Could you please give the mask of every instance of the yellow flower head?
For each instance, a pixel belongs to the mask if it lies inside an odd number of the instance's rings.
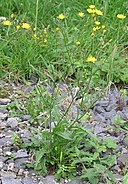
[[[89,56],[86,61],[89,62],[95,63],[96,62],[96,58],[91,56]]]
[[[37,38],[37,34],[34,34],[33,37],[35,40]]]
[[[104,29],[103,32],[104,33],[107,31]]]
[[[87,12],[91,14],[96,12],[94,12],[94,10],[89,8],[88,10],[87,8]]]
[[[84,17],[84,13],[83,12],[79,12],[78,15],[79,17],[83,18]]]
[[[14,18],[14,13],[13,13],[9,16],[12,18]]]
[[[30,29],[30,24],[26,23],[23,23],[22,26],[22,28],[27,29],[27,30]]]
[[[100,25],[100,22],[98,21],[93,22],[97,25]]]
[[[96,14],[101,16],[102,15],[103,15],[102,11],[97,9],[95,11]]]
[[[103,30],[105,27],[105,25],[104,25],[101,26]]]
[[[43,34],[47,34],[47,30],[45,28],[43,32],[45,33]]]
[[[10,26],[12,24],[9,20],[5,20],[4,22],[3,20],[3,25]]]
[[[97,26],[95,27],[93,27],[93,31],[95,32],[101,28]]]
[[[42,42],[46,43],[47,41],[47,39],[43,39],[45,40]]]
[[[80,41],[77,41],[76,44],[78,47],[80,45]]]
[[[117,18],[121,19],[125,19],[127,17],[122,14],[118,14],[117,17]]]
[[[57,17],[61,20],[62,20],[66,17],[62,14],[61,14]]]
[[[35,28],[34,26],[33,31],[36,31],[36,27]]]
[[[20,25],[17,25],[16,28],[18,31],[20,27]]]
[[[96,32],[97,31],[96,27],[93,27],[93,32]]]
[[[95,7],[95,5],[90,5],[89,7],[90,9],[94,9]]]
[[[93,13],[92,12],[91,17],[95,18],[95,14]]]
[[[58,27],[57,26],[56,31],[59,31],[61,29]]]

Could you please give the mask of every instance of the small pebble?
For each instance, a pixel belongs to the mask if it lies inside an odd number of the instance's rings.
[[[9,171],[13,171],[14,167],[14,163],[9,163],[7,170]]]
[[[10,156],[12,153],[9,151],[8,150],[5,154],[7,155],[5,156]]]
[[[25,170],[24,173],[25,177],[28,177],[29,175],[29,171]]]
[[[2,169],[4,165],[4,164],[1,160],[0,162],[0,169]]]
[[[19,170],[17,175],[20,176],[24,175],[24,171],[25,170],[21,169]]]

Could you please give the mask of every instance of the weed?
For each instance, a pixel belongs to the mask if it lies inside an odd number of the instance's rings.
[[[36,89],[23,99],[19,103],[16,101],[8,106],[11,115],[20,115],[26,112],[31,115],[31,126],[35,123],[36,128],[31,128],[31,142],[27,146],[34,155],[34,168],[43,173],[47,173],[55,170],[57,179],[64,178],[78,174],[84,179],[88,179],[93,184],[98,183],[101,177],[107,183],[115,183],[115,179],[110,169],[114,165],[116,158],[114,155],[104,159],[103,155],[108,149],[112,152],[117,144],[109,139],[102,141],[90,131],[81,125],[81,121],[88,121],[90,114],[89,109],[93,107],[94,103],[97,98],[97,95],[92,98],[89,92],[100,86],[104,87],[110,82],[118,82],[128,83],[127,60],[127,54],[121,54],[127,51],[127,17],[126,17],[128,5],[127,1],[118,0],[116,1],[106,1],[94,0],[91,6],[88,1],[67,0],[61,2],[58,0],[54,1],[48,0],[41,1],[39,0],[33,1],[31,0],[27,1],[1,0],[0,12],[4,17],[0,19],[0,78],[8,77],[17,81],[26,81],[33,76],[37,76],[44,81],[52,81],[54,86],[52,93],[49,92],[38,83]],[[81,94],[80,111],[79,109],[74,120],[71,119],[70,110],[77,96],[72,94],[68,104],[63,112],[58,104],[66,98],[60,96],[56,86],[56,81],[66,80],[73,81],[72,83],[78,86]],[[126,122],[122,121],[118,116],[115,122],[115,128],[126,128]],[[19,145],[19,137],[14,134],[13,138],[15,143]],[[124,184],[127,182],[127,175],[123,179]],[[89,113],[79,114],[82,110]],[[1,95],[6,96],[6,92]]]
[[[126,1],[106,2],[101,3],[100,1],[96,0],[93,8],[86,2],[82,2],[68,1],[61,3],[58,1],[54,2],[48,1],[43,2],[38,0],[35,2],[31,1],[23,2],[11,0],[9,4],[7,1],[2,1],[1,11],[5,17],[8,17],[7,20],[1,21],[1,45],[0,49],[1,59],[1,77],[8,71],[14,75],[18,74],[19,78],[25,78],[27,79],[31,76],[37,74],[40,78],[45,79],[48,77],[54,81],[71,77],[80,81],[85,81],[90,78],[90,86],[104,85],[110,81],[118,82],[122,81],[128,83],[127,70],[127,63],[125,57],[121,56],[120,52],[126,50],[126,36],[127,32],[126,21],[126,9],[127,5]],[[121,6],[121,9],[117,8]]]

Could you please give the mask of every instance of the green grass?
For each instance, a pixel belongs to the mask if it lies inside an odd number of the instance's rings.
[[[90,87],[97,90],[102,87],[106,86],[110,82],[128,84],[128,74],[127,70],[128,66],[128,44],[127,40],[128,36],[127,18],[128,10],[128,2],[125,0],[109,0],[105,1],[99,0],[88,1],[84,0],[53,0],[55,1],[47,0],[9,0],[1,0],[0,8],[1,16],[5,17],[11,22],[11,26],[3,25],[3,20],[0,20],[0,79],[10,79],[16,82],[20,81],[25,82],[33,76],[38,76],[46,85],[51,84],[47,81],[53,81],[56,89],[56,81],[67,80],[79,87],[82,97],[80,108],[88,110],[94,104],[89,104],[91,100],[91,94],[88,94]],[[78,168],[78,173],[83,179],[87,179],[93,184],[99,182],[99,178],[102,177],[106,183],[116,183],[115,179],[109,169],[115,164],[116,157],[112,155],[110,158],[105,159],[102,154],[108,150],[112,153],[116,146],[114,142],[109,140],[103,142],[90,131],[84,129],[81,125],[82,120],[87,121],[89,113],[78,119],[79,114],[72,124],[67,118],[72,102],[64,113],[60,112],[57,108],[59,94],[55,92],[52,96],[48,93],[46,89],[42,89],[39,83],[36,90],[27,97],[27,104],[24,98],[20,107],[17,100],[8,107],[11,115],[31,114],[32,127],[37,126],[44,120],[45,129],[42,131],[36,127],[33,131],[31,142],[27,147],[34,153],[35,157],[34,169],[47,173],[50,167],[54,167],[58,180],[62,177],[66,178],[74,174]],[[90,4],[95,4],[96,9],[102,11],[103,15],[100,16],[96,15],[93,18],[87,11]],[[99,29],[95,32],[95,21],[100,21]],[[29,29],[22,29],[23,23],[28,23]],[[122,14],[127,17],[123,19],[117,18],[117,14]],[[14,135],[14,142],[19,144],[19,137]],[[52,131],[51,124],[52,121],[57,122],[55,127]],[[65,19],[61,20],[57,17],[62,13]],[[94,62],[86,62],[91,55]],[[46,128],[50,119],[50,131]],[[83,18],[78,15],[80,12],[84,13]],[[76,122],[80,122],[78,126],[74,126]],[[128,179],[124,172],[124,180]],[[42,118],[40,112],[45,113]],[[32,123],[37,122],[36,126]],[[101,28],[104,24],[105,28]],[[19,30],[16,26],[20,26]],[[83,151],[84,149],[89,151]],[[83,91],[83,86],[85,90]]]
[[[110,81],[128,83],[128,75],[126,70],[127,66],[127,57],[122,53],[127,52],[127,26],[126,28],[127,17],[123,20],[116,18],[117,14],[122,14],[127,15],[128,7],[127,1],[118,0],[115,2],[111,0],[106,2],[98,1],[99,0],[90,2],[73,0],[71,1],[39,1],[17,1],[12,0],[8,1],[1,1],[0,11],[2,16],[7,17],[12,22],[12,26],[3,26],[2,21],[0,26],[1,34],[0,53],[1,63],[0,70],[1,77],[10,75],[15,79],[15,75],[19,78],[23,78],[27,79],[33,75],[39,75],[40,78],[44,79],[49,78],[54,81],[69,78],[75,79],[78,81],[84,81],[91,77],[90,81],[92,86],[100,85]],[[103,12],[103,16],[96,16],[95,19],[101,23],[100,26],[105,25],[106,32],[103,35],[103,28],[98,29],[93,37],[92,32],[93,27],[96,27],[94,20],[87,11],[91,2],[91,4],[95,4],[96,8]],[[22,25],[22,21],[29,23],[31,27],[29,31],[22,28],[16,31],[16,25]],[[97,59],[96,63],[87,63],[87,58],[91,55]],[[58,20],[57,16],[62,13],[66,17],[62,20]],[[82,18],[78,16],[79,11],[84,13],[84,17]],[[39,39],[32,38],[35,33]],[[79,46],[75,45],[77,41],[81,42]],[[14,18],[10,18],[12,13],[14,13]],[[36,25],[36,31],[32,30]],[[47,34],[43,33],[46,28]],[[59,27],[59,31],[55,30]],[[47,43],[43,42],[47,39]]]

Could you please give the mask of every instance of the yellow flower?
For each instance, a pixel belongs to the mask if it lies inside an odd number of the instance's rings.
[[[22,26],[22,28],[27,29],[27,30],[30,29],[30,24],[26,23],[23,23]]]
[[[35,28],[34,26],[33,31],[36,31],[36,27]]]
[[[47,41],[47,39],[44,39],[44,43],[48,42]]]
[[[103,32],[104,33],[107,31],[104,29]]]
[[[3,25],[10,26],[12,24],[9,20],[5,20],[4,22],[3,20]]]
[[[96,27],[93,27],[93,31],[96,32],[97,31]]]
[[[103,30],[105,27],[105,25],[104,25],[101,26]]]
[[[90,5],[89,7],[90,9],[94,9],[95,7],[95,5]]]
[[[57,26],[56,31],[59,31],[61,29],[58,27]]]
[[[86,61],[89,62],[95,63],[96,62],[96,58],[91,56],[89,56]]]
[[[47,30],[45,28],[43,32],[45,33],[43,34],[47,34]]]
[[[14,13],[13,13],[9,16],[12,18],[14,18]]]
[[[92,17],[96,16],[95,15],[95,10],[93,9],[87,9],[87,12],[91,14]]]
[[[93,31],[95,32],[101,28],[97,26],[95,27],[93,27]]]
[[[97,9],[95,11],[96,14],[101,16],[102,15],[103,15],[102,11],[101,11]]]
[[[35,40],[37,38],[37,34],[34,34],[33,37]]]
[[[98,21],[93,22],[97,25],[100,25],[100,22]]]
[[[20,25],[17,25],[16,28],[18,31],[20,27]]]
[[[62,20],[66,17],[62,14],[61,14],[57,17],[61,20]]]
[[[78,47],[80,45],[80,41],[77,41],[76,44]]]
[[[95,18],[95,14],[93,14],[95,13],[91,14],[91,16]]]
[[[89,13],[93,13],[93,10],[91,9],[87,9],[88,14]]]
[[[83,12],[79,12],[78,15],[79,17],[83,18],[84,17],[84,13]]]
[[[121,19],[125,19],[127,17],[122,14],[118,14],[117,17],[117,18]]]

